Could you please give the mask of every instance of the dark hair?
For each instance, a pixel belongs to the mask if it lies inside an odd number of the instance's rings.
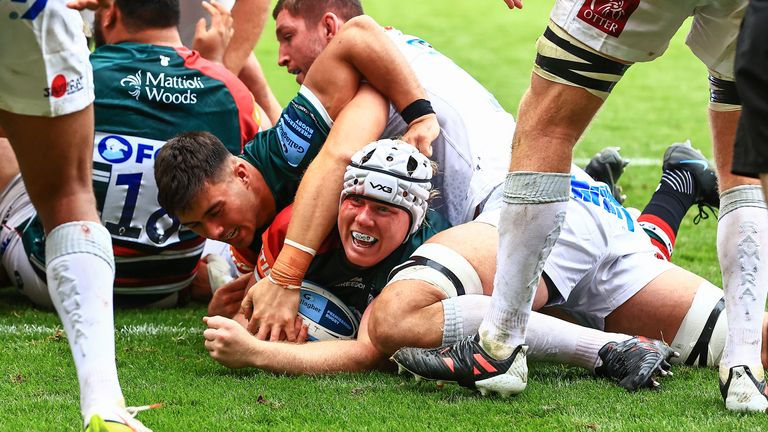
[[[278,14],[285,9],[292,15],[303,18],[306,23],[313,25],[320,21],[321,17],[327,12],[331,12],[335,14],[345,22],[356,16],[363,15],[363,8],[359,0],[279,0],[272,12],[273,19],[276,19]]]
[[[202,190],[206,181],[213,182],[219,181],[223,176],[230,153],[219,139],[207,132],[187,132],[178,135],[169,140],[157,153],[154,166],[154,172],[158,190],[158,202],[170,215],[175,215],[180,211],[188,210],[192,202]]]
[[[134,31],[153,28],[161,28],[174,27],[178,26],[179,20],[179,0],[115,0],[115,4],[122,14],[123,22],[127,29]]]

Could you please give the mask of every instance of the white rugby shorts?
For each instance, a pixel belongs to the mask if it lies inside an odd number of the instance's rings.
[[[53,117],[74,113],[87,107],[94,99],[92,70],[89,60],[89,51],[83,30],[83,21],[79,12],[67,8],[64,0],[28,1],[22,2],[0,1],[0,100],[0,109],[22,115]]]
[[[610,57],[628,62],[639,62],[652,60],[664,53],[670,40],[689,16],[694,17],[686,41],[693,52],[708,68],[726,79],[732,80],[735,48],[740,25],[748,0],[557,0],[551,12],[551,20],[574,38],[595,50]]]
[[[611,198],[606,200],[603,196],[611,194],[607,186],[591,179],[580,168],[572,166],[572,174],[587,188],[583,193],[586,199],[575,198],[576,190],[583,191],[572,182],[572,191],[561,232],[544,266],[544,271],[554,284],[560,297],[548,300],[548,306],[557,306],[567,311],[582,325],[603,330],[606,317],[655,278],[672,267],[671,263],[655,258],[655,250],[648,237],[635,220]],[[475,220],[498,226],[500,209],[485,211]]]

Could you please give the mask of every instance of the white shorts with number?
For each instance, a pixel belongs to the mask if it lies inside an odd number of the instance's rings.
[[[660,260],[655,257],[655,250],[646,234],[626,210],[615,201],[606,185],[593,180],[578,167],[572,166],[571,196],[560,235],[544,266],[544,272],[552,281],[558,293],[553,296],[551,291],[548,306],[557,306],[567,311],[583,325],[593,328],[604,329],[604,318],[655,278],[673,266],[670,262]],[[500,210],[482,212],[477,221],[497,225]]]
[[[89,52],[83,30],[83,21],[79,13],[66,7],[64,0],[38,0],[16,1],[0,1],[0,109],[18,114],[52,117],[73,113],[83,109],[94,101],[92,70],[89,60]]]
[[[689,16],[693,16],[692,26],[687,37],[687,43],[695,55],[711,70],[728,79],[733,79],[733,65],[736,41],[746,6],[748,0],[557,0],[551,14],[552,21],[579,41],[599,52],[611,57],[628,62],[650,61],[664,53],[670,40]]]

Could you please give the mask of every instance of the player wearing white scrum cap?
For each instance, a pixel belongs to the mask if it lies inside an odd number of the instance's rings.
[[[367,146],[355,154],[346,170],[336,230],[317,252],[306,277],[339,297],[352,309],[363,316],[357,341],[320,342],[304,345],[276,344],[259,341],[234,322],[221,317],[207,318],[210,329],[206,332],[206,345],[214,358],[231,367],[252,366],[284,373],[313,373],[371,369],[381,364],[389,353],[377,349],[370,339],[370,332],[378,332],[368,324],[369,311],[377,304],[369,305],[380,293],[391,273],[404,274],[399,263],[417,261],[420,266],[427,269],[429,284],[452,284],[464,295],[463,286],[470,290],[477,276],[450,251],[438,253],[434,260],[418,257],[409,253],[445,226],[435,225],[435,213],[427,209],[432,169],[429,160],[408,144],[391,140],[381,140]],[[673,352],[662,344],[623,335],[609,334],[563,322],[554,318],[537,315],[542,340],[548,337],[549,327],[596,342],[593,351],[577,359],[571,343],[570,358],[565,355],[557,359],[584,367],[619,381],[626,387],[633,390],[652,383],[652,376],[669,367],[664,360]],[[442,338],[441,320],[442,306],[432,293],[415,286],[415,293],[427,294],[418,301],[433,303],[430,316],[413,316],[408,305],[392,313],[392,319],[408,319],[409,329],[398,325],[398,330],[408,333],[407,341],[420,340],[426,345],[436,345]],[[259,274],[263,277],[284,242],[289,213],[284,211],[264,234]],[[236,288],[234,284],[217,291],[208,313],[232,316],[238,311],[238,301],[229,296]],[[635,365],[621,374],[615,366],[615,361],[625,362],[629,352],[634,352],[638,359],[650,360],[645,368]],[[602,366],[595,371],[599,350],[604,347]],[[539,346],[536,355],[540,356],[548,351]],[[225,334],[233,334],[239,337],[220,337]],[[618,347],[617,341],[628,341]]]

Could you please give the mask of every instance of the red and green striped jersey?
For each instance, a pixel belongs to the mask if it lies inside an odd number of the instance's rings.
[[[194,275],[203,247],[204,239],[185,229],[157,203],[157,188],[153,172],[155,155],[168,139],[181,132],[194,131],[207,131],[217,136],[233,154],[240,155],[245,143],[257,134],[260,123],[259,111],[249,90],[230,72],[222,66],[203,59],[197,52],[186,49],[134,43],[121,43],[99,47],[90,57],[94,70],[96,131],[93,153],[93,185],[102,222],[112,235],[116,264],[115,292],[121,294],[157,294],[174,292],[187,286]],[[24,244],[32,262],[40,272],[44,271],[44,243],[40,241],[43,227],[36,221],[28,226],[24,233]]]

